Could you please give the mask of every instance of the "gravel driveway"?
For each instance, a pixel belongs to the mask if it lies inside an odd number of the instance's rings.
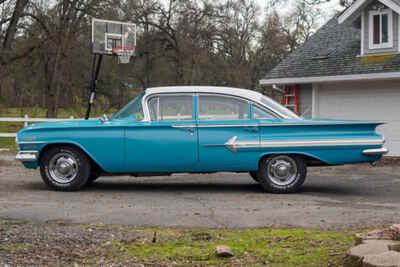
[[[267,226],[341,229],[345,228],[373,226],[400,222],[400,167],[373,167],[363,165],[309,169],[308,178],[301,192],[296,194],[284,195],[267,194],[246,174],[227,173],[204,175],[176,175],[168,177],[141,178],[121,177],[102,177],[91,187],[83,191],[70,193],[49,191],[42,182],[38,170],[28,170],[18,166],[12,166],[10,161],[0,161],[0,218],[81,223],[99,223],[144,226],[176,226],[214,228],[226,228],[263,227]]]

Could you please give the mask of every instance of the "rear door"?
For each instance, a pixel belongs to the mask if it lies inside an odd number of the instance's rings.
[[[126,150],[127,166],[130,172],[166,172],[189,171],[197,165],[198,157],[198,135],[194,118],[194,111],[193,98],[192,94],[183,94],[177,95],[161,94],[151,97],[148,101],[148,105],[151,118],[150,122],[138,124],[136,123],[127,128],[126,137]]]
[[[259,132],[257,121],[249,118],[251,106],[247,100],[226,95],[210,94],[198,94],[198,125],[199,147],[199,167],[200,171],[234,171],[255,170],[258,168]]]

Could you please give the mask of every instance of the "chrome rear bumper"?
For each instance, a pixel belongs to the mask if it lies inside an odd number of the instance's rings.
[[[362,152],[363,154],[368,156],[369,155],[373,155],[371,156],[378,155],[384,155],[388,153],[390,151],[386,148],[381,148],[377,149],[369,149],[365,150]]]
[[[37,151],[19,151],[17,154],[15,159],[22,162],[34,162],[38,160],[38,156],[39,152]]]

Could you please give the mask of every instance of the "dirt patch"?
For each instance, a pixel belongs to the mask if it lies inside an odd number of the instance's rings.
[[[376,166],[380,167],[387,166],[400,166],[400,157],[385,157],[380,160],[381,161],[376,162]]]
[[[21,163],[20,163],[16,161],[2,160],[0,158],[0,167],[4,167],[17,166],[21,166]]]

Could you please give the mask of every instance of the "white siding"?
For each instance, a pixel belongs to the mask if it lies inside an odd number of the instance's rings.
[[[391,151],[389,155],[394,156],[400,156],[400,81],[381,81],[379,82],[354,82],[331,84],[323,84],[319,85],[317,102],[315,104],[317,113],[315,115],[320,118],[376,120],[386,122],[387,124],[379,127],[378,132],[384,134],[387,140],[387,146]]]

